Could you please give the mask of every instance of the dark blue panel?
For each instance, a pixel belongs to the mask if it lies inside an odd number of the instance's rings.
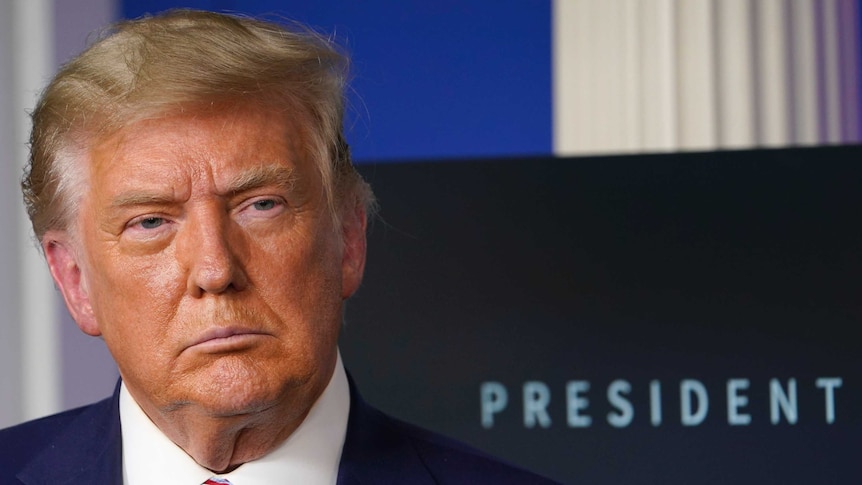
[[[368,264],[360,293],[348,303],[340,349],[366,399],[392,414],[465,440],[490,452],[570,484],[681,485],[860,484],[859,443],[862,436],[862,352],[862,277],[862,230],[855,224],[862,201],[862,146],[807,149],[555,159],[369,165],[361,169],[375,185],[384,221],[370,231]],[[798,422],[772,421],[770,380],[798,380]],[[681,382],[688,379],[703,383],[709,404],[701,424],[682,423]],[[547,427],[526,422],[523,387],[530,381],[548,386]],[[500,382],[510,397],[490,426],[482,426],[481,383]],[[631,384],[632,421],[614,426],[608,418],[620,413],[607,394],[617,378]],[[751,416],[750,424],[730,423],[728,381],[741,378],[751,380],[742,412]],[[815,382],[823,376],[843,379],[830,406]],[[585,401],[569,396],[570,381],[591,382]],[[571,404],[582,405],[592,423],[571,424]],[[661,397],[651,399],[651,381],[660,383]],[[663,420],[655,424],[651,411],[661,408]]]
[[[312,2],[296,0],[150,1],[125,0],[123,12],[127,17],[176,5],[259,14],[275,13],[300,20],[327,32],[335,32],[354,57],[354,90],[349,134],[356,160],[391,160],[536,154],[551,154],[551,2],[514,0],[406,1],[402,2],[331,0]]]

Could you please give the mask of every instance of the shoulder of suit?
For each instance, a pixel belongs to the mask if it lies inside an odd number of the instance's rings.
[[[393,428],[398,430],[411,444],[422,461],[437,483],[454,484],[477,484],[490,483],[504,485],[512,484],[539,485],[551,485],[557,483],[523,469],[459,441],[440,434],[381,413]]]
[[[56,437],[65,431],[68,425],[92,408],[104,405],[104,401],[77,408],[26,422],[0,430],[0,483],[7,483],[6,477],[16,473],[38,454],[51,446]]]

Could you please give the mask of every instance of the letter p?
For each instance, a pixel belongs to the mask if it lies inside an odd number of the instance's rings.
[[[508,394],[506,388],[499,382],[490,381],[488,382],[483,382],[480,387],[481,415],[481,423],[483,428],[488,429],[494,427],[494,415],[502,411],[507,407],[508,401]]]

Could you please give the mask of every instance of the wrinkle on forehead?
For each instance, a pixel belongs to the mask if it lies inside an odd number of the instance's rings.
[[[218,154],[233,153],[234,158],[257,159],[262,166],[273,165],[291,166],[305,162],[303,155],[303,135],[296,122],[279,112],[271,110],[247,109],[212,110],[208,109],[203,111],[183,111],[156,119],[142,120],[126,127],[95,145],[93,158],[98,161],[90,166],[90,173],[98,172],[121,160],[128,170],[139,170],[145,173],[153,162],[176,162],[183,167],[184,177],[213,184],[220,183],[219,192],[236,191],[237,186],[253,184],[255,179],[268,178],[277,180],[281,185],[288,185],[293,177],[290,173],[278,175],[270,168],[268,173],[243,174],[243,178],[250,179],[241,182],[221,180],[219,171],[222,165],[228,164],[237,160],[220,159]],[[278,127],[278,132],[261,133],[253,128],[262,124]],[[159,128],[169,124],[176,136],[160,136]],[[225,148],[223,144],[237,139],[237,135],[248,142]],[[271,148],[268,152],[259,152],[261,145]],[[130,145],[139,153],[131,152]],[[278,148],[272,151],[274,141]],[[180,174],[154,174],[168,176]]]

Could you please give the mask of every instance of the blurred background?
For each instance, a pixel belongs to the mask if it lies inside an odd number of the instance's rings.
[[[88,45],[100,26],[178,6],[295,19],[333,36],[354,57],[347,129],[354,156],[382,197],[384,221],[377,227],[366,286],[350,308],[343,352],[358,381],[378,403],[399,386],[383,384],[374,354],[411,361],[410,342],[426,339],[428,353],[440,356],[452,342],[432,346],[426,334],[398,335],[408,344],[389,356],[393,329],[373,325],[408,313],[379,315],[372,310],[393,301],[428,301],[427,295],[447,292],[432,284],[418,285],[413,295],[392,294],[392,268],[428,257],[429,253],[405,254],[424,228],[406,229],[416,215],[434,219],[434,197],[457,194],[449,210],[468,213],[464,205],[495,210],[513,197],[549,198],[539,208],[581,203],[605,208],[587,228],[555,212],[553,224],[533,228],[529,259],[543,252],[563,258],[579,238],[567,236],[570,230],[598,231],[603,217],[625,217],[601,197],[641,190],[647,199],[631,200],[631,208],[675,193],[681,197],[663,208],[739,202],[732,214],[745,217],[747,204],[773,206],[779,198],[801,210],[812,206],[798,197],[821,198],[838,181],[847,182],[843,198],[823,205],[824,214],[852,204],[857,171],[836,169],[858,160],[860,131],[860,1],[856,0],[426,0],[405,1],[291,0],[6,0],[0,3],[0,155],[0,262],[0,427],[94,401],[111,393],[118,373],[101,341],[84,336],[70,320],[32,239],[17,186],[27,156],[28,110],[57,67]],[[541,450],[564,447],[573,436],[550,438],[530,434],[531,452],[492,445],[508,439],[481,425],[481,388],[492,381],[509,390],[512,407],[541,402],[542,386],[521,387],[535,378],[560,381],[550,396],[565,428],[566,381],[584,370],[562,372],[561,362],[576,359],[569,347],[535,345],[534,358],[548,361],[529,372],[530,362],[515,360],[495,372],[490,355],[484,367],[472,360],[477,348],[450,351],[454,359],[428,381],[439,387],[462,366],[480,365],[452,408],[469,414],[463,418],[429,417],[423,422],[566,481],[584,477],[561,463],[567,459]],[[550,304],[537,295],[530,304],[489,323],[487,330],[509,345],[524,344],[523,331],[544,335],[544,342],[558,342],[573,323],[568,312],[545,311]],[[619,373],[645,390],[654,376],[674,375],[673,387],[683,378],[666,370],[696,363],[682,348],[718,330],[693,333],[676,348],[680,361],[655,359],[663,352],[627,345],[645,353]],[[622,238],[671,238],[646,226],[614,225],[614,239],[594,241],[594,252]],[[474,217],[461,223],[440,221],[439,228],[455,235],[449,246],[470,245],[466,233],[489,212],[468,212]],[[814,379],[843,372],[819,361],[817,365],[798,365],[779,381],[788,394],[790,377],[810,374],[812,390]],[[601,435],[584,451],[603,449],[602,466],[624,467],[624,456],[611,453],[616,439]],[[619,350],[617,334],[581,323],[598,347]],[[589,292],[566,278],[560,279],[560,308]],[[595,260],[592,253],[555,269],[576,273]],[[447,256],[462,261],[488,254],[489,240],[479,240],[473,253]],[[853,319],[821,323],[845,341],[857,335],[840,333]],[[611,309],[622,305],[582,309],[595,320],[615,318]],[[599,401],[612,378],[597,370],[592,376]],[[780,188],[752,189],[755,180],[772,185],[775,173],[792,174]],[[752,375],[787,362],[777,358],[739,371]],[[581,193],[605,186],[598,199],[568,200],[576,186]],[[736,376],[704,371],[722,391],[715,402],[725,398],[724,381]],[[422,422],[407,406],[382,404],[385,410]],[[731,360],[748,351],[717,346],[708,350]],[[437,321],[471,313],[456,303],[450,313],[434,314]],[[742,232],[727,240],[741,251],[748,244]],[[543,237],[558,237],[559,250],[549,250]],[[666,320],[675,300],[654,311]],[[456,285],[446,273],[438,281],[452,292]],[[486,292],[488,308],[506,307]],[[676,219],[693,225],[702,219],[697,214]],[[600,280],[616,270],[591,268]],[[668,259],[685,251],[669,242]],[[726,266],[718,258],[707,265],[711,272]],[[771,395],[756,399],[762,408],[778,397]],[[725,420],[723,403],[709,415]],[[619,272],[612,277],[636,280],[638,274]],[[817,150],[823,145],[850,147],[843,151]],[[667,292],[684,290],[692,282],[679,282]],[[646,404],[636,404],[636,415],[652,411]],[[724,307],[711,299],[700,310]],[[637,251],[639,239],[618,251]],[[532,192],[517,184],[526,180],[536,186]],[[622,333],[638,327],[634,321],[622,325]],[[832,234],[848,243],[857,235]],[[473,269],[492,275],[492,264]],[[548,274],[537,270],[537,282],[549,280]],[[655,300],[641,295],[625,304]],[[759,237],[776,237],[790,225]],[[820,212],[809,215],[812,224],[823,219]],[[519,352],[495,354],[498,362]],[[413,396],[418,401],[435,399],[431,394]],[[374,275],[375,263],[389,271]],[[467,288],[451,298],[467,299]],[[645,435],[638,442],[649,443],[657,436]],[[775,273],[778,263],[759,270]],[[771,389],[764,373],[760,388]],[[757,259],[733,259],[757,266]],[[445,426],[460,419],[464,428]],[[794,343],[812,340],[800,333]],[[376,330],[371,337],[354,329]],[[540,313],[543,324],[530,323]]]

